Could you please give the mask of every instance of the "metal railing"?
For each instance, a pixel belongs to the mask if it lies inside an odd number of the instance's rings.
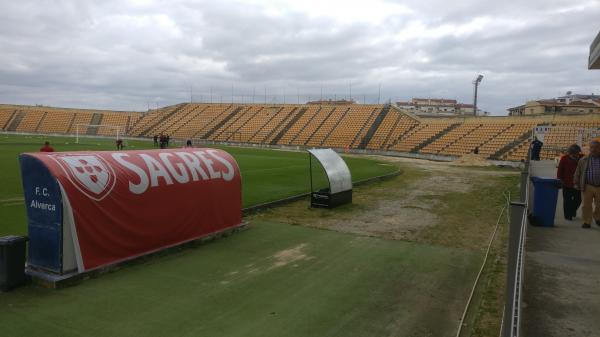
[[[505,303],[501,335],[503,337],[517,337],[521,335],[520,333],[522,310],[523,281],[524,271],[525,248],[527,225],[527,219],[529,200],[529,163],[527,162],[521,174],[520,201],[511,201],[509,210],[510,218],[509,239],[507,263],[507,277],[505,297]]]

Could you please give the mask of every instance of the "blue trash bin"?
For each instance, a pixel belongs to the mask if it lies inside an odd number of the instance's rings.
[[[542,177],[537,177],[531,177],[534,187],[533,214],[535,220],[540,225],[547,227],[552,227],[554,223],[558,194],[560,186],[560,180],[554,178]]]

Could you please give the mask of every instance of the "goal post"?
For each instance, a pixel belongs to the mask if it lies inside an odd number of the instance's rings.
[[[114,137],[115,140],[121,138],[124,133],[125,126],[114,125],[96,124],[76,124],[75,133],[75,143],[79,144],[81,136],[104,137]],[[88,130],[93,127],[96,131],[92,134],[88,134]]]

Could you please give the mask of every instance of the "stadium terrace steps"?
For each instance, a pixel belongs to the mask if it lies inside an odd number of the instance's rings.
[[[43,118],[41,119],[36,131],[37,132],[43,131],[49,133],[53,133],[65,134],[68,130],[71,123],[74,117],[74,113],[70,112],[63,111],[57,110],[50,110],[44,114]]]
[[[318,109],[311,113],[305,115],[301,117],[297,124],[295,124],[293,128],[290,129],[290,133],[294,133],[292,131],[296,125],[301,125],[297,131],[293,136],[289,137],[290,138],[289,142],[285,143],[286,145],[290,145],[297,140],[300,135],[306,130],[308,126],[322,110],[322,106],[319,106]],[[282,139],[286,138],[287,134],[286,133]],[[302,122],[300,121],[303,120]]]
[[[39,129],[42,124],[46,118],[48,114],[48,112],[43,112],[43,114],[39,121],[38,122],[34,130],[36,132],[38,132]]]
[[[412,125],[403,132],[396,138],[395,138],[393,142],[387,145],[386,148],[388,150],[392,148],[398,144],[401,141],[407,138],[413,134],[415,132],[424,127],[424,125],[416,123]]]
[[[18,111],[13,114],[12,119],[10,119],[6,124],[6,128],[4,128],[8,131],[16,131],[18,127],[23,119],[25,117],[26,113],[22,111]]]
[[[246,107],[240,107],[235,109],[239,111],[235,114],[237,118],[232,118],[227,121],[222,127],[218,137],[213,137],[214,140],[229,141],[233,141],[242,142],[242,137],[243,129],[247,124],[251,120],[252,120],[264,110],[264,106],[257,109],[253,106],[248,106]]]
[[[325,113],[321,113],[321,110],[319,113],[315,114],[315,118],[311,119],[307,125],[304,131],[307,131],[308,134],[303,134],[302,131],[299,135],[306,136],[300,139],[302,145],[306,145],[309,141],[331,115],[335,111],[336,107],[332,107],[330,111]],[[313,128],[309,130],[308,126],[311,126],[312,124]],[[316,126],[315,128],[313,122],[316,122]]]
[[[267,132],[263,136],[262,141],[259,143],[269,144],[276,135],[283,129],[285,129],[285,127],[289,121],[289,120],[293,119],[299,110],[299,107],[293,107],[290,111],[285,113],[283,118],[281,118],[278,120],[272,119],[277,125],[269,130],[264,130]]]
[[[496,135],[497,133],[506,128],[506,126],[501,126],[490,123],[471,123],[474,127],[465,132],[454,141],[443,149],[443,153],[449,155],[458,157],[468,153],[473,152],[475,148],[481,146]],[[463,124],[459,129],[464,131],[464,129],[467,125]]]
[[[424,153],[435,154],[443,153],[447,148],[462,140],[466,136],[467,136],[471,133],[476,129],[481,126],[481,124],[471,123],[463,123],[454,129],[450,132],[445,134],[421,149],[419,150]]]
[[[513,149],[515,149],[517,146],[525,141],[527,141],[532,134],[531,130],[524,132],[521,136],[512,142],[506,145],[491,155],[490,154],[490,159],[499,160],[506,154]]]
[[[389,139],[396,129],[401,120],[403,115],[398,113],[394,109],[394,112],[389,112],[383,120],[374,134],[369,141],[366,147],[367,149],[376,150],[382,149],[388,143]]]
[[[503,160],[511,161],[515,161],[524,160],[527,156],[529,148],[531,142],[530,139],[526,139],[522,141],[522,142],[518,144],[513,148],[508,151],[500,157]]]
[[[255,138],[260,135],[263,136],[263,139],[269,135],[264,133],[266,132],[262,131],[264,130],[268,132],[268,126],[272,120],[274,120],[278,119],[284,109],[284,107],[280,107],[273,113],[273,117],[271,119],[265,118],[263,122],[262,120],[262,125],[259,126],[255,132],[251,134],[247,141],[251,143],[261,143],[261,139],[256,140]]]
[[[359,141],[364,139],[367,133],[372,127],[375,120],[381,111],[383,109],[373,108],[364,121],[361,126],[358,132],[354,132],[354,135],[347,146],[349,148],[357,148]],[[353,129],[350,127],[345,127],[346,132],[353,132]]]
[[[393,127],[391,128],[389,132],[386,136],[382,145],[383,146],[385,146],[385,144],[388,144],[390,138],[397,126],[400,122],[402,117],[400,114],[395,121]],[[410,129],[406,131],[410,131]],[[417,125],[416,123],[415,126]]]
[[[180,123],[178,127],[175,128],[172,132],[175,138],[176,137],[183,137],[187,138],[191,136],[190,134],[185,132],[183,128],[188,126],[192,120],[196,119],[197,118],[210,108],[210,106],[208,105],[201,109],[200,110],[201,105],[191,111],[187,116],[188,118]],[[194,113],[192,112],[195,110],[199,110]]]
[[[285,123],[285,126],[280,129],[270,141],[269,143],[270,145],[274,145],[278,143],[279,141],[283,136],[285,134],[290,131],[290,130],[301,117],[305,114],[308,109],[307,107],[303,107],[294,115],[290,114],[291,118],[288,119],[287,123]]]
[[[161,121],[158,121],[149,131],[144,134],[147,135],[152,135],[161,133],[166,134],[170,134],[169,128],[178,122],[180,118],[176,118],[179,112],[183,109],[179,108],[167,114],[161,118]]]
[[[313,137],[318,134],[321,129],[326,123],[334,114],[336,110],[339,107],[332,107],[330,112],[324,114],[324,117],[321,118],[321,120],[318,120],[318,124],[317,126],[304,141],[303,145],[307,145],[314,139]]]
[[[334,121],[333,126],[327,131],[322,139],[319,144],[319,147],[322,147],[323,145],[333,133],[333,132],[340,123],[348,113],[351,109],[350,107],[344,111],[338,119],[339,120]],[[322,126],[324,125],[323,123]]]
[[[202,114],[198,115],[198,119],[190,121],[190,123],[197,127],[196,131],[192,133],[191,137],[203,139],[203,135],[215,125],[220,122],[223,118],[229,114],[229,110],[234,108],[233,104],[226,105],[219,104],[212,106]],[[220,130],[221,134],[227,126],[228,122]],[[218,129],[213,135],[212,139],[215,140],[216,138],[215,134],[220,131]]]
[[[131,120],[132,117],[131,116],[127,116],[127,121],[125,127],[125,132],[128,133],[130,128]]]
[[[0,106],[0,129],[8,131],[53,134],[75,133],[102,136],[113,136],[119,126],[129,137],[144,137],[155,131],[167,131],[174,139],[201,138],[217,141],[227,141],[290,145],[311,147],[353,148],[454,156],[461,156],[479,148],[479,155],[483,158],[518,161],[526,157],[532,128],[539,125],[557,126],[546,134],[541,157],[550,159],[561,153],[571,143],[581,140],[577,130],[600,128],[600,114],[591,114],[567,116],[559,115],[544,115],[533,117],[473,117],[451,118],[419,118],[388,104],[367,105],[363,104],[318,105],[280,104],[229,104],[184,103],[161,108],[144,113],[56,108],[35,106]]]
[[[454,123],[456,124],[451,124],[440,132],[434,135],[427,139],[423,142],[419,144],[408,152],[415,153],[417,152],[426,146],[430,144],[441,137],[447,134],[456,128],[461,124],[457,123]]]
[[[170,117],[176,114],[187,105],[187,103],[183,103],[181,104],[175,105],[175,108],[163,114],[157,121],[153,123],[142,132],[141,131],[140,136],[145,137],[147,137],[158,133],[158,129],[162,127],[162,123]]]
[[[365,149],[367,145],[371,140],[373,136],[378,129],[384,119],[388,114],[390,110],[390,104],[386,104],[383,109],[381,109],[379,113],[370,127],[366,134],[361,140],[357,148],[361,149]],[[357,140],[360,132],[353,141],[351,146],[354,145]],[[367,125],[368,121],[363,127],[363,129]]]
[[[376,111],[381,109],[381,106],[377,107],[366,105],[344,105],[351,110],[347,111],[342,108],[340,108],[337,114],[341,113],[342,111],[346,112],[338,122],[337,125],[333,125],[333,129],[328,132],[326,127],[320,135],[316,139],[321,139],[325,138],[323,143],[318,146],[324,147],[337,148],[349,148],[354,140],[357,136],[362,137],[366,131],[365,129],[365,125],[371,125]],[[332,125],[333,122],[329,122],[328,127]],[[314,145],[316,143],[309,143],[310,145]]]
[[[190,117],[195,115],[195,111],[199,109],[201,105],[186,104],[180,108],[173,111],[163,122],[161,127],[163,132],[171,136],[173,133],[188,121],[189,121]]]
[[[73,126],[75,122],[77,115],[77,113],[74,113],[72,116],[72,117],[66,130],[66,133],[72,133]]]
[[[237,113],[235,117],[227,121],[218,131],[213,134],[212,140],[219,140],[224,141],[230,138],[232,134],[234,134],[244,122],[241,122],[238,127],[238,121],[243,121],[243,117],[250,116],[249,112],[253,107],[249,106]],[[235,131],[231,131],[228,129],[235,129]]]
[[[6,130],[6,128],[8,124],[16,113],[16,111],[11,111],[2,109],[1,111],[0,109],[0,130]]]
[[[139,126],[144,124],[150,118],[149,116],[154,113],[150,112],[145,112],[147,113],[142,113],[142,116],[136,120],[128,131],[128,134],[134,136],[140,136],[140,134],[136,132],[138,130]]]
[[[486,140],[485,137],[483,140],[477,147],[481,148],[480,149],[484,147],[490,142],[496,138],[496,137],[509,129],[512,125],[510,125],[508,126],[500,129],[495,133],[491,133]]]
[[[90,124],[95,125],[100,125],[102,121],[103,115],[99,113],[94,113],[92,116],[90,123]],[[89,135],[97,135],[98,131],[98,126],[88,126],[86,134]]]
[[[73,129],[69,130],[72,134],[75,130],[75,132],[81,134],[87,134],[88,124],[91,124],[91,122],[93,115],[92,113],[76,113],[74,117],[74,120],[72,128],[74,128],[74,131]]]

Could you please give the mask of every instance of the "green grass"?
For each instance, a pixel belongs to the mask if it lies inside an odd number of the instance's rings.
[[[456,313],[448,313],[448,303],[460,302],[468,295],[466,286],[473,277],[479,256],[468,251],[372,238],[267,222],[256,222],[249,230],[195,248],[187,249],[120,270],[66,289],[52,290],[30,286],[0,295],[0,325],[4,336],[16,336],[299,336],[448,336],[456,327]]]
[[[244,208],[250,206],[299,194],[309,192],[309,161],[307,152],[298,152],[219,146],[234,156],[239,165],[242,176],[242,191]],[[18,158],[19,153],[38,151],[44,140],[49,139],[57,151],[98,150],[114,150],[114,142],[109,139],[81,139],[81,144],[75,144],[73,137],[55,137],[0,135],[0,199],[0,235],[13,234],[26,234],[26,225],[25,210],[22,201],[15,200],[23,197]],[[345,159],[351,171],[353,180],[356,181],[379,175],[393,172],[395,167],[367,159],[351,157]],[[138,149],[153,148],[152,143],[147,141],[128,141],[130,149]],[[317,180],[323,181],[324,176],[315,170]]]
[[[362,214],[370,216],[379,203],[391,200],[399,202],[431,174],[425,169],[409,165],[392,165],[355,157],[346,157],[354,181],[402,169],[402,175],[391,180],[356,188],[352,204],[333,210],[309,209],[305,200],[246,218],[252,223],[247,230],[213,242],[177,250],[132,264],[65,289],[54,290],[28,285],[0,295],[0,336],[265,336],[281,337],[292,336],[453,336],[472,283],[482,258],[481,243],[489,232],[488,219],[496,216],[497,201],[490,191],[510,185],[513,178],[478,180],[474,184],[482,188],[468,193],[443,193],[414,203],[426,203],[437,197],[439,203],[434,212],[447,221],[444,226],[435,225],[411,242],[364,236],[310,227],[321,220],[342,222]],[[248,206],[308,191],[308,157],[307,153],[228,147],[227,151],[236,158],[242,172],[244,205]],[[17,157],[18,153],[37,150],[44,138],[32,137],[0,136],[0,235],[26,232]],[[111,150],[114,144],[108,140],[85,140],[85,144],[65,144],[70,138],[52,138],[57,150]],[[450,231],[466,233],[470,230],[480,235],[468,237],[471,246]],[[281,216],[302,219],[294,225],[279,220],[272,214],[282,212]],[[130,140],[131,149],[148,148],[152,143]],[[380,221],[389,215],[380,214],[372,221]],[[469,169],[465,168],[464,176],[469,176]]]

